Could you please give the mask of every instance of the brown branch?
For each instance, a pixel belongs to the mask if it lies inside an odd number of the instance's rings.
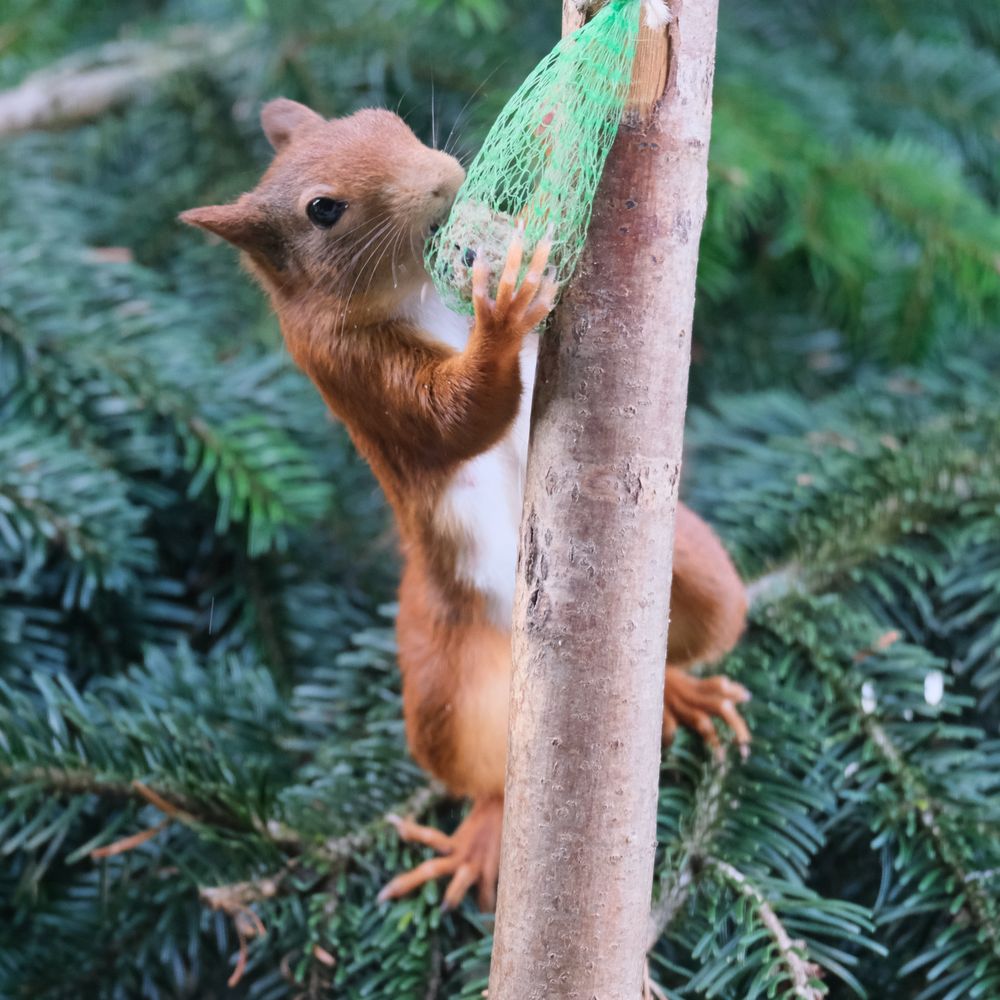
[[[863,735],[881,754],[890,777],[899,784],[899,800],[915,811],[918,822],[926,832],[937,856],[964,891],[964,914],[975,924],[994,957],[1000,958],[1000,917],[993,894],[987,890],[975,872],[967,872],[962,850],[941,823],[945,808],[938,800],[920,772],[909,766],[904,753],[895,743],[875,711],[868,711],[859,703],[856,682],[858,672],[845,672],[842,663],[827,653],[813,649],[798,637],[779,629],[777,634],[791,646],[801,649],[830,680],[846,710],[856,714]],[[898,641],[900,635],[891,631],[883,633],[852,658],[855,665]],[[924,803],[920,809],[914,809],[913,803]]]
[[[743,896],[751,901],[758,916],[774,942],[791,979],[793,995],[801,1000],[822,1000],[825,991],[810,982],[822,973],[821,967],[804,957],[805,947],[804,942],[792,939],[771,906],[760,892],[743,873],[727,862],[713,858],[712,867]]]
[[[175,30],[161,40],[117,42],[65,58],[48,68],[31,75],[15,88],[0,93],[0,137],[30,130],[69,126],[91,119],[149,90],[175,74],[214,64],[232,55],[249,38],[245,28],[213,33],[200,26],[186,26]]]
[[[179,808],[177,804],[168,800],[160,793],[136,779],[130,783],[131,787],[144,799],[164,813],[169,817],[186,824],[197,822],[196,817],[186,810]]]
[[[212,887],[199,887],[199,897],[210,909],[223,912],[232,916],[248,908],[250,904],[272,898],[277,895],[285,878],[289,875],[295,865],[290,865],[277,874],[253,880]]]
[[[253,938],[266,936],[267,930],[260,916],[251,908],[251,904],[275,897],[284,881],[298,863],[294,858],[278,875],[215,887],[199,888],[199,899],[212,910],[223,912],[232,919],[239,943],[239,950],[236,965],[226,984],[231,988],[235,987],[242,978],[248,959],[248,942]]]
[[[170,820],[163,820],[155,826],[126,837],[120,839],[102,847],[92,850],[89,855],[91,859],[101,859],[129,851],[152,839],[165,829],[169,824]]]

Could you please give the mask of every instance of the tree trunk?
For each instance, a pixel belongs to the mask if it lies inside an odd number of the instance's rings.
[[[643,25],[628,111],[602,178],[583,259],[541,343],[534,400],[514,618],[514,661],[502,860],[489,1000],[636,1000],[640,996],[653,870],[665,655],[675,513],[680,472],[698,245],[705,210],[717,0],[672,0],[672,24],[655,33]],[[564,26],[580,24],[579,3],[565,0]]]

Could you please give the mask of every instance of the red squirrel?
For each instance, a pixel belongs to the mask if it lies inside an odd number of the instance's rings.
[[[549,242],[539,242],[519,283],[524,251],[521,230],[515,232],[493,299],[489,293],[491,275],[484,259],[473,262],[473,319],[449,311],[438,296],[423,266],[422,249],[429,234],[446,218],[465,173],[455,158],[424,145],[399,116],[376,108],[329,121],[300,103],[279,98],[263,106],[262,125],[276,155],[257,187],[231,204],[191,209],[180,217],[233,243],[270,298],[290,354],[316,386],[373,470],[394,512],[403,555],[397,630],[407,740],[414,758],[456,796],[472,798],[472,809],[453,835],[395,817],[402,838],[429,846],[440,855],[388,882],[379,899],[395,898],[438,876],[451,876],[443,902],[454,907],[474,885],[483,909],[494,906],[504,786],[515,569],[538,329],[552,308],[557,289],[546,270]],[[733,647],[745,626],[745,589],[719,539],[697,515],[681,504],[677,516],[663,736],[669,742],[679,724],[691,727],[720,753],[713,716],[724,720],[744,752],[751,736],[736,707],[750,695],[724,676],[693,678],[681,668],[716,659]]]

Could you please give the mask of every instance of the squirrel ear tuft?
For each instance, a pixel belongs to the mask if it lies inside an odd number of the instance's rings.
[[[261,121],[264,132],[275,151],[280,151],[289,141],[296,130],[309,123],[321,123],[325,120],[314,111],[302,104],[286,98],[277,98],[264,105],[261,112]]]

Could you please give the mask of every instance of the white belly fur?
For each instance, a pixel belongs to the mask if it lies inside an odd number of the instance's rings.
[[[535,374],[538,340],[536,333],[526,338],[520,357],[523,392],[518,414],[506,436],[489,450],[466,462],[455,472],[436,513],[437,528],[458,548],[457,571],[461,579],[475,587],[486,599],[491,619],[498,628],[509,630],[512,621],[517,551],[526,464],[531,401]],[[471,319],[449,310],[431,286],[424,291],[421,301],[414,303],[413,319],[418,328],[456,350],[464,349],[471,329]]]

